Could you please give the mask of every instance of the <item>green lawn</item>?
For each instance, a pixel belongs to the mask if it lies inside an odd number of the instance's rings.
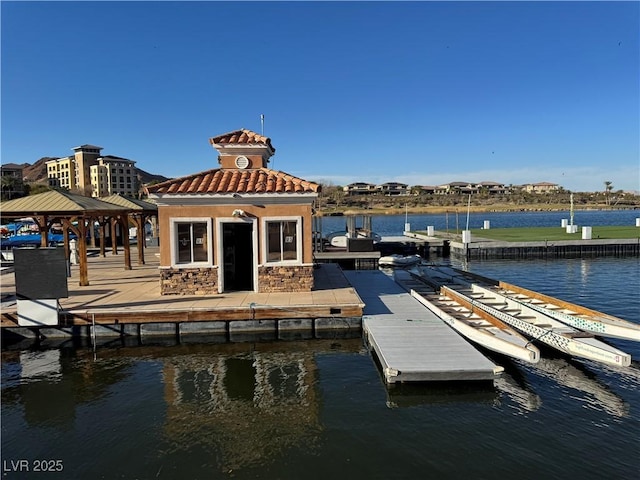
[[[582,233],[580,227],[577,233],[573,234],[567,234],[565,228],[559,227],[544,227],[530,228],[491,228],[487,230],[481,229],[477,229],[471,230],[472,237],[480,237],[500,241],[509,241],[518,242],[533,241],[556,240],[582,240]],[[627,239],[640,237],[640,227],[628,226],[592,226],[592,239]]]

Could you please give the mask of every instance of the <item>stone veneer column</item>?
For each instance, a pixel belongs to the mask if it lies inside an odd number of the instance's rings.
[[[218,294],[218,268],[183,268],[179,269],[173,268],[160,268],[160,286],[162,295],[207,295]]]
[[[264,266],[260,267],[258,272],[259,292],[264,293],[287,292],[304,292],[311,291],[314,285],[313,265],[307,266]]]

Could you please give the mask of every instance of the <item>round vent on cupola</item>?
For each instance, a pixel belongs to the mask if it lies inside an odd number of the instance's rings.
[[[246,169],[249,165],[249,159],[245,156],[241,155],[237,157],[236,156],[235,163],[236,167],[240,169]]]

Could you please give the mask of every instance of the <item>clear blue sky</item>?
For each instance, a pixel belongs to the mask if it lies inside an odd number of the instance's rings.
[[[640,10],[638,2],[143,2],[1,2],[2,68],[1,143],[2,163],[32,163],[44,156],[69,156],[74,146],[87,143],[104,147],[103,153],[133,159],[141,169],[174,178],[219,166],[208,138],[240,128],[261,132],[260,114],[265,114],[264,132],[277,150],[270,166],[306,179],[339,185],[360,181],[375,183],[398,181],[413,185],[433,185],[457,181],[494,181],[513,184],[549,181],[573,191],[601,191],[608,180],[616,190],[640,190]]]

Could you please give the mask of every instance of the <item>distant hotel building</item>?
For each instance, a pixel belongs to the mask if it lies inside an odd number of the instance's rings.
[[[100,156],[101,147],[90,145],[83,145],[73,148],[75,155],[52,160],[46,162],[48,181],[49,185],[54,188],[62,188],[70,190],[78,190],[87,196],[102,197],[114,194],[131,197],[136,195],[138,191],[137,174],[134,161],[115,156]]]
[[[10,199],[24,195],[23,172],[23,168],[19,165],[12,163],[0,165],[0,174],[3,179],[2,184],[2,199]]]

